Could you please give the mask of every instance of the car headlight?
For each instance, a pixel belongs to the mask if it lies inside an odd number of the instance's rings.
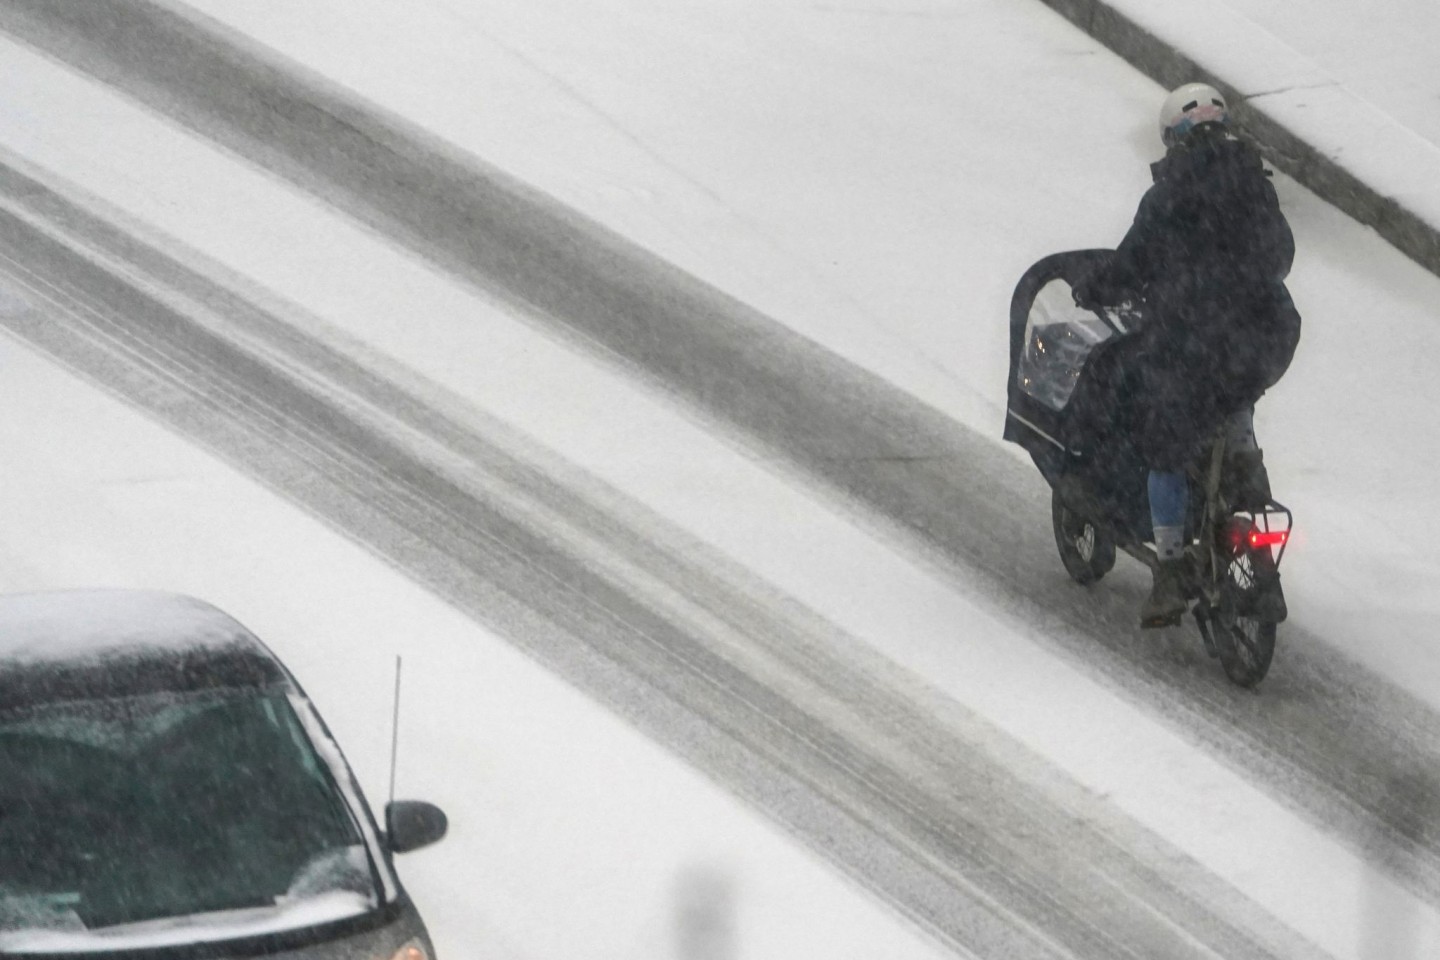
[[[418,941],[412,941],[401,947],[389,960],[430,960],[429,956]]]

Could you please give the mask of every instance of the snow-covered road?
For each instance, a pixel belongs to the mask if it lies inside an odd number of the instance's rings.
[[[494,144],[465,142],[473,127],[438,129],[759,309],[740,307],[611,239],[597,249],[629,300],[674,341],[594,327],[575,340],[584,312],[517,273],[481,269],[413,224],[386,237],[406,194],[359,199],[337,163],[303,162],[282,134],[264,151],[228,143],[261,171],[163,121],[167,108],[223,139],[225,123],[203,113],[209,90],[133,85],[134,64],[106,76],[151,103],[148,111],[16,46],[5,46],[4,145],[125,229],[139,232],[270,313],[532,468],[476,495],[528,520],[531,537],[622,589],[618,601],[668,613],[689,638],[719,636],[701,623],[726,600],[753,611],[728,625],[753,678],[856,749],[890,743],[896,781],[868,807],[830,781],[818,792],[839,811],[881,817],[920,790],[935,824],[960,815],[991,859],[964,845],[931,845],[900,868],[779,786],[805,762],[779,742],[760,772],[770,738],[757,726],[722,739],[703,724],[736,717],[681,691],[662,701],[591,664],[567,677],[749,800],[935,935],[1001,950],[973,902],[929,902],[912,864],[997,865],[1005,888],[1052,889],[1050,914],[1023,894],[990,910],[1036,936],[1080,957],[1127,943],[1147,955],[1365,956],[1381,937],[1387,957],[1434,937],[1435,856],[1424,830],[1437,725],[1423,609],[1382,588],[1392,566],[1422,585],[1436,575],[1418,551],[1353,537],[1375,507],[1344,499],[1382,470],[1424,510],[1432,448],[1393,458],[1394,420],[1433,390],[1421,367],[1389,364],[1383,347],[1406,331],[1419,354],[1432,337],[1415,324],[1436,283],[1287,184],[1308,260],[1296,274],[1297,296],[1374,311],[1370,337],[1312,307],[1298,390],[1272,398],[1267,421],[1287,424],[1271,461],[1293,477],[1306,538],[1276,674],[1257,699],[1227,691],[1191,636],[1143,637],[1128,628],[1139,577],[1122,571],[1100,597],[1071,590],[1047,549],[1043,490],[1014,457],[958,424],[992,431],[1008,284],[1034,255],[1118,234],[1137,186],[1120,173],[1042,183],[1023,137],[1003,157],[983,134],[1023,107],[980,114],[939,153],[964,156],[966,193],[907,182],[917,169],[939,179],[922,139],[872,157],[872,180],[828,154],[834,130],[787,139],[751,128],[744,143],[827,157],[806,175],[852,183],[850,192],[786,182],[797,166],[737,155],[695,173],[700,157],[657,150],[642,116],[617,116],[528,52],[529,33],[439,29],[447,9],[376,4],[370,25],[494,43],[511,56],[509,120],[545,118],[541,104],[607,118],[588,155],[496,123]],[[436,936],[451,957],[481,953],[667,956],[663,885],[677,875],[738,916],[740,956],[825,955],[924,955],[936,947],[688,773],[537,675],[527,679],[496,641],[260,488],[11,347],[7,440],[6,512],[24,519],[7,542],[6,587],[118,581],[192,590],[222,604],[276,645],[334,720],[343,743],[375,741],[386,653],[401,646],[435,685],[424,727],[438,772],[416,761],[415,785],[465,813],[451,843],[416,860],[414,887],[439,903]],[[772,64],[802,48],[816,70],[769,89],[807,92],[871,134],[898,99],[861,109],[837,90],[910,91],[928,61],[862,56],[845,28],[742,6],[737,34],[653,12],[654,50],[682,50],[698,36],[712,63]],[[328,505],[330,475],[268,467],[289,428],[226,442],[203,409],[205,376],[190,369],[192,393],[138,392],[136,402],[234,461],[532,653],[534,623],[496,619],[419,545]],[[1046,13],[932,6],[996,39],[967,69],[992,73],[1005,61],[1032,83],[1092,47]],[[539,249],[559,251],[601,305],[609,294],[593,248],[566,246],[599,233],[521,190],[513,229],[550,215]],[[260,16],[243,25],[314,64],[382,42],[354,25],[347,44],[322,43],[294,22]],[[779,625],[819,644],[805,652],[866,686],[807,682],[783,650],[745,647]],[[246,331],[217,297],[218,326],[311,382],[316,366],[295,338]],[[572,831],[524,830],[525,804],[488,795],[483,771],[503,759],[526,773],[508,781]],[[1113,111],[1150,95],[1146,83],[1103,61],[1087,79]],[[588,748],[507,735],[504,705],[558,739],[595,726],[614,738]],[[738,368],[699,329],[694,308],[723,335],[763,334],[765,346]],[[466,466],[420,419],[408,454],[451,471]],[[642,819],[670,825],[640,843],[621,796],[658,773]],[[543,34],[557,44],[575,30],[618,44],[601,9]],[[906,721],[845,695],[861,688],[926,706]],[[12,309],[10,328],[85,367],[82,356]],[[695,139],[733,134],[710,103],[688,113]],[[511,695],[519,682],[546,688],[565,724]],[[389,174],[443,169],[423,138]],[[936,95],[917,104],[902,135],[962,101]],[[1140,167],[1123,129],[1093,149]],[[50,317],[29,264],[15,293]],[[581,522],[536,492],[600,506]],[[1332,385],[1374,390],[1374,406],[1357,412]],[[353,758],[376,794],[384,757]],[[1107,929],[1099,941],[1075,923],[1089,905]],[[127,375],[92,358],[89,374],[118,387]],[[297,180],[352,214],[348,220],[296,190]],[[1365,602],[1332,590],[1373,578]],[[608,753],[633,758],[626,774],[594,761]],[[702,841],[718,803],[728,827]],[[1358,637],[1372,647],[1353,659],[1337,650]],[[371,653],[372,673],[345,659],[352,649]],[[1348,455],[1332,457],[1335,430],[1346,430]],[[887,22],[891,43],[923,42]],[[871,214],[865,230],[829,220]],[[363,89],[379,101],[413,87]],[[946,889],[996,890],[973,877]],[[775,318],[825,347],[790,339]]]

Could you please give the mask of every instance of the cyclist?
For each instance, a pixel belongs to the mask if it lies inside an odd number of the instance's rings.
[[[1143,325],[1122,347],[1132,406],[1130,428],[1147,467],[1149,504],[1158,560],[1152,590],[1140,609],[1142,627],[1177,624],[1186,607],[1182,564],[1188,487],[1185,470],[1223,423],[1230,423],[1227,485],[1238,493],[1235,509],[1261,509],[1270,496],[1268,479],[1252,428],[1253,404],[1287,369],[1299,338],[1300,319],[1284,283],[1294,256],[1294,239],[1257,150],[1232,129],[1224,95],[1208,84],[1189,83],[1169,93],[1162,107],[1159,126],[1167,154],[1152,166],[1153,181],[1111,263],[1074,286],[1076,303],[1091,308],[1132,300],[1142,303]],[[1284,615],[1277,581],[1266,599],[1276,620]]]

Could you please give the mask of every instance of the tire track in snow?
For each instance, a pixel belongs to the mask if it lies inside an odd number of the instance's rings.
[[[989,957],[1308,958],[1319,954],[1195,863],[1136,827],[975,716],[920,685],[870,651],[644,511],[489,425],[455,418],[444,396],[428,397],[315,338],[8,168],[1,167],[0,267],[34,307],[0,312],[6,330],[220,454],[475,616],[721,781],[955,949]]]

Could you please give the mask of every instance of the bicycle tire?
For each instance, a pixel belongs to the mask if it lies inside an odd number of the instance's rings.
[[[1099,580],[1114,567],[1116,556],[1116,545],[1113,539],[1102,527],[1069,508],[1064,502],[1058,490],[1052,490],[1052,527],[1061,561],[1070,577],[1081,585],[1089,585]]]
[[[1227,567],[1221,589],[1221,608],[1212,624],[1216,649],[1223,670],[1230,681],[1240,687],[1253,688],[1264,679],[1273,661],[1278,624],[1251,614],[1257,592],[1256,570],[1274,562],[1267,547],[1241,552],[1234,556]]]

